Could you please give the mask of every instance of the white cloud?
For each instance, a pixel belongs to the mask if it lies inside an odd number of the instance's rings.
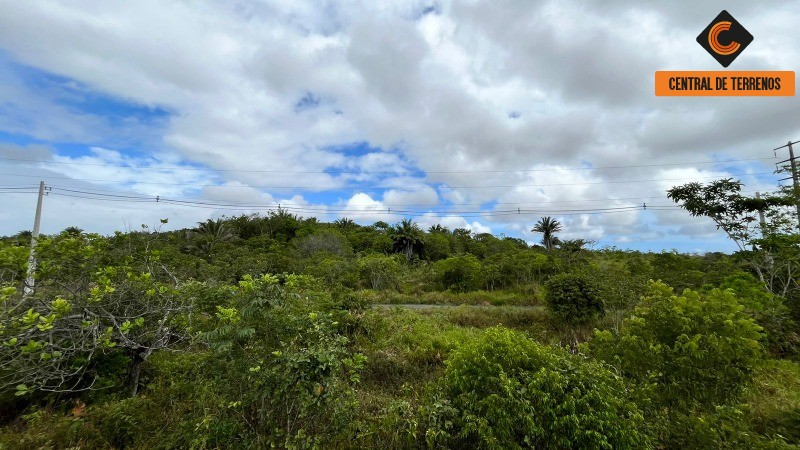
[[[562,218],[567,236],[632,242],[654,238],[668,247],[667,231],[704,239],[716,233],[681,210],[573,215],[575,211],[671,204],[664,191],[681,182],[772,170],[768,164],[662,166],[658,165],[771,156],[770,149],[800,134],[795,118],[800,107],[796,98],[654,98],[651,74],[660,69],[714,69],[716,64],[694,41],[694,36],[723,8],[729,9],[757,38],[736,63],[737,69],[791,69],[798,51],[793,44],[800,36],[791,19],[800,13],[800,5],[788,3],[758,9],[750,1],[686,3],[674,7],[640,2],[536,3],[510,0],[437,3],[435,14],[421,14],[426,4],[402,1],[330,3],[269,1],[170,3],[147,0],[130,3],[0,1],[0,47],[11,60],[78,81],[70,96],[98,92],[136,104],[162,108],[170,116],[156,124],[132,122],[119,129],[102,115],[63,106],[64,92],[44,92],[0,65],[0,132],[26,134],[38,141],[96,146],[87,156],[49,155],[29,146],[24,151],[40,159],[83,164],[4,164],[4,170],[82,179],[108,179],[114,182],[84,183],[66,180],[64,184],[99,189],[122,188],[145,195],[180,196],[196,193],[216,201],[294,204],[308,215],[353,215],[363,221],[401,218],[376,212],[397,204],[425,205],[416,213],[433,212],[419,221],[441,220],[455,227],[512,232],[536,240],[528,231],[540,214]],[[92,202],[85,207],[99,208],[95,226],[108,230],[120,214],[150,220],[143,206]],[[519,208],[542,212],[480,218],[480,223],[443,212],[448,201],[460,210],[478,209],[478,204],[497,202],[494,211]],[[303,195],[357,187],[347,199],[308,202]],[[770,190],[769,177],[747,175],[748,189]],[[363,141],[373,149],[355,155],[341,149]],[[175,212],[189,221],[218,211]],[[24,199],[4,195],[3,203],[21,209]],[[637,166],[623,169],[565,170],[578,167]],[[251,186],[304,186],[308,189],[264,189]],[[3,233],[21,227],[15,220],[3,225]],[[188,162],[210,170],[175,168]],[[145,147],[128,152],[136,136]],[[306,97],[314,99],[301,108],[296,107]],[[386,192],[368,186],[394,186]]]

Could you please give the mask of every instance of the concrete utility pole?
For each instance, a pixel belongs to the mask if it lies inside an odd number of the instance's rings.
[[[28,261],[27,275],[23,291],[23,297],[29,297],[34,291],[34,276],[37,264],[35,254],[35,248],[39,235],[43,198],[45,187],[44,181],[41,181],[39,187],[38,197],[34,224],[31,241],[31,246]]]
[[[759,222],[762,234],[762,238],[764,236],[765,232],[766,224],[765,217],[763,209],[759,209],[758,214],[759,212]],[[755,197],[760,200],[761,198],[760,192],[756,192]]]
[[[788,147],[790,159],[782,161],[777,164],[780,164],[786,162],[790,162],[791,172],[791,177],[784,178],[780,181],[791,178],[793,182],[793,192],[795,199],[796,212],[798,221],[798,226],[800,229],[800,181],[797,166],[796,158],[793,149],[793,144],[797,144],[799,141],[792,142],[790,141],[784,146],[773,149],[776,151],[781,148]]]

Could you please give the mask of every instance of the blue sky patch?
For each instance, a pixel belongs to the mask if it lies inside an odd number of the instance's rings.
[[[142,105],[120,97],[109,95],[73,79],[18,63],[9,58],[6,53],[0,52],[0,75],[4,82],[14,87],[20,98],[0,100],[0,137],[3,141],[17,144],[34,143],[48,144],[70,156],[86,154],[89,146],[101,146],[134,153],[156,151],[161,145],[161,139],[172,113],[163,107]]]

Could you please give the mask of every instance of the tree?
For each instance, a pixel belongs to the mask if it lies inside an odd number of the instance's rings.
[[[460,292],[466,292],[480,289],[484,282],[484,273],[480,262],[474,255],[469,254],[461,256],[453,257],[438,261],[434,266],[434,271],[438,279],[444,288]]]
[[[450,234],[450,230],[446,227],[445,227],[440,224],[437,224],[430,226],[428,230],[429,233],[433,233]]]
[[[84,230],[78,227],[72,226],[66,228],[61,232],[64,233],[74,236],[78,236],[83,233]]]
[[[186,238],[190,241],[186,248],[191,252],[199,255],[208,258],[219,244],[232,241],[237,238],[222,220],[216,220],[208,219],[207,221],[198,223],[198,226],[193,229],[186,232]]]
[[[436,232],[428,232],[430,233],[424,236],[424,242],[425,258],[430,261],[436,261],[447,258],[453,254],[452,253],[450,238],[447,234]]]
[[[543,234],[542,241],[541,241],[545,248],[549,250],[553,248],[559,241],[555,234],[556,233],[562,231],[561,223],[554,219],[548,216],[547,216],[540,219],[530,231]]]
[[[589,241],[582,239],[571,239],[567,240],[559,240],[558,245],[559,249],[569,253],[577,253],[586,250],[586,246],[594,244],[594,241]]]
[[[15,235],[13,236],[19,240],[27,242],[28,240],[29,242],[32,237],[32,231],[28,230],[21,230]]]
[[[347,230],[351,230],[358,227],[358,226],[353,220],[346,217],[342,217],[342,218],[335,220],[333,223],[334,226],[344,231]]]
[[[758,228],[765,231],[756,219],[759,211],[772,213],[770,217],[777,218],[779,213],[774,207],[785,206],[791,203],[785,198],[774,196],[767,196],[763,198],[753,198],[744,196],[740,194],[743,184],[739,181],[728,178],[714,181],[706,185],[696,182],[674,187],[668,191],[668,197],[679,204],[693,216],[703,216],[711,218],[719,229],[724,231],[740,250],[747,250],[748,246],[752,246]],[[781,227],[785,225],[785,221],[773,220],[774,226],[766,226],[774,232],[776,226]]]
[[[404,219],[394,226],[391,231],[391,237],[394,242],[395,251],[404,254],[407,261],[410,261],[415,251],[419,252],[424,243],[423,238],[423,233],[418,224],[409,219]]]
[[[384,231],[390,228],[389,224],[384,221],[377,221],[371,226],[376,230]]]
[[[296,238],[293,242],[300,256],[305,257],[309,257],[319,252],[327,252],[334,255],[341,256],[352,255],[352,250],[348,241],[342,234],[335,230],[323,230],[300,238]]]
[[[797,233],[787,207],[794,205],[795,200],[792,192],[785,191],[776,195],[767,195],[761,198],[747,197],[740,194],[743,184],[739,181],[731,178],[714,181],[706,185],[696,182],[674,187],[668,191],[668,197],[678,203],[692,215],[708,217],[714,221],[718,229],[723,230],[739,249],[741,255],[769,290],[774,293],[788,298],[800,289],[796,279],[800,265],[800,237]],[[759,211],[765,215],[766,219],[762,224],[757,218]]]
[[[584,262],[587,254],[585,246],[594,245],[594,241],[589,241],[578,238],[580,239],[559,240],[558,247],[562,255],[567,266],[571,267],[580,262]]]
[[[137,394],[141,365],[156,351],[173,346],[182,334],[176,320],[184,312],[188,311],[189,303],[177,290],[177,281],[160,261],[160,252],[156,250],[128,256],[123,264],[105,266],[102,261],[108,242],[97,235],[72,236],[65,233],[52,238],[43,238],[37,246],[41,263],[37,270],[37,290],[33,296],[23,298],[15,287],[0,288],[0,341],[4,348],[0,355],[0,392],[13,387],[21,395],[34,391],[69,392],[91,389],[98,375],[95,365],[101,355],[122,351],[129,359],[128,382],[131,395]]]
[[[273,238],[279,241],[286,242],[294,238],[301,226],[300,221],[301,219],[296,215],[283,208],[280,207],[276,210],[269,211],[266,221],[266,228],[269,235]]]

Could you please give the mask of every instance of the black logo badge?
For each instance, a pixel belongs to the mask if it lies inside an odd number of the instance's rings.
[[[698,43],[724,67],[728,67],[743,51],[754,39],[752,35],[734,18],[727,11],[723,10],[700,34],[696,39]]]

